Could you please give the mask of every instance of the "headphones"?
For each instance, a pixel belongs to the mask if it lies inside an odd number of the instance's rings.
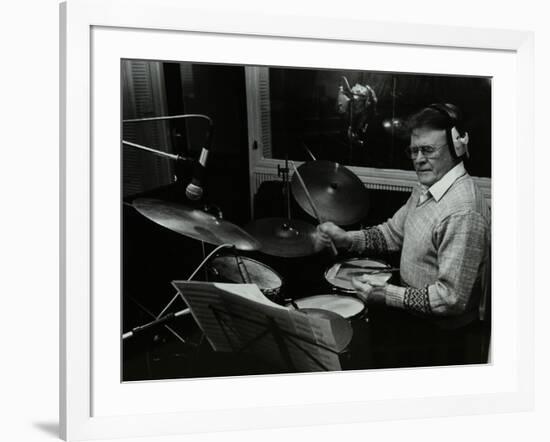
[[[469,153],[468,149],[469,137],[468,133],[462,128],[462,119],[458,109],[454,105],[446,103],[436,103],[428,106],[429,109],[433,109],[437,111],[445,117],[447,121],[446,130],[448,146],[454,146],[450,151],[452,156],[456,158],[460,158],[464,157],[469,158]]]

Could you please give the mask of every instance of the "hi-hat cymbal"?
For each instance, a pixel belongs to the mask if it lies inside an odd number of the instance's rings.
[[[346,167],[334,162],[318,160],[304,163],[298,167],[298,171],[304,182],[320,216],[325,221],[331,221],[338,225],[349,225],[358,222],[365,217],[368,209],[368,196],[366,188],[358,177]],[[291,189],[295,199],[302,209],[312,216],[316,216],[296,173],[291,178]]]
[[[158,224],[182,235],[215,245],[232,244],[239,250],[251,251],[260,249],[260,243],[245,231],[232,223],[209,214],[203,211],[191,208],[177,203],[149,198],[139,198],[133,201],[133,206],[139,213]]]
[[[266,254],[281,257],[298,257],[311,255],[318,252],[323,249],[323,245],[316,240],[316,227],[304,221],[292,219],[280,218],[264,218],[252,222],[245,227],[245,230],[258,240],[261,244],[260,251]]]

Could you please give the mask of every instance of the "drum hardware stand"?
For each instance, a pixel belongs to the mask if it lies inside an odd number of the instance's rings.
[[[291,204],[290,195],[291,191],[290,186],[289,172],[290,170],[288,166],[289,163],[288,152],[285,156],[285,167],[281,167],[278,163],[277,168],[279,177],[282,176],[284,185],[284,190],[286,202],[286,217],[288,222],[282,224],[282,228],[288,235],[293,234],[298,235],[299,233],[296,229],[291,226],[291,222],[292,218],[291,213]]]
[[[290,191],[289,168],[288,163],[289,165],[288,152],[285,156],[285,167],[280,167],[280,164],[277,165],[277,171],[278,177],[282,176],[284,185],[284,189],[286,204],[287,219],[290,221],[291,219],[290,196]]]
[[[212,204],[207,204],[205,203],[202,209],[203,212],[210,214],[215,217],[219,219],[223,219],[223,213],[221,209],[217,206]],[[206,242],[201,240],[201,244],[202,256],[203,260],[206,259]],[[204,280],[208,282],[209,278],[207,269],[204,266]],[[215,210],[215,214],[211,213]]]

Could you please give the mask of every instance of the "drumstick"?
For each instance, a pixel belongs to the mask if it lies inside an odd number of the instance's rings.
[[[310,156],[314,162],[315,160],[316,162],[316,158],[312,153],[305,143],[302,142],[302,146]]]
[[[355,268],[359,269],[368,270],[379,271],[380,273],[389,272],[395,272],[400,271],[400,268],[394,267],[387,267],[365,266],[358,265],[350,263],[344,263],[343,262],[342,267],[347,268]]]
[[[305,193],[307,199],[310,205],[319,224],[323,223],[325,221],[321,217],[317,209],[307,188],[307,187],[293,161],[290,161],[291,165],[292,165],[300,183]],[[338,255],[338,251],[332,239],[329,238],[332,252],[336,257]]]

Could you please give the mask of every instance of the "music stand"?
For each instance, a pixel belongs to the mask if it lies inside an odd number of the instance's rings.
[[[172,283],[186,301],[197,323],[215,351],[233,352],[238,353],[247,351],[281,369],[291,372],[332,371],[341,369],[339,354],[341,350],[337,346],[330,320],[283,307],[268,300],[254,284],[225,284],[184,281],[173,281]]]

